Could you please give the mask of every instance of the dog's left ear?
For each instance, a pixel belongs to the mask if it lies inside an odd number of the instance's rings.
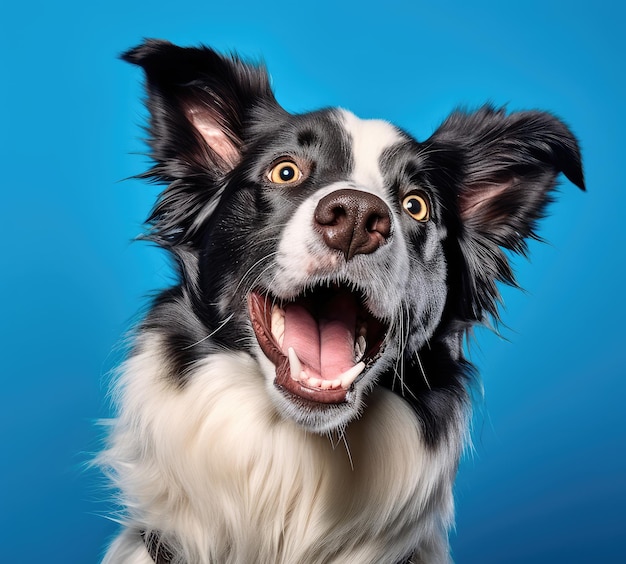
[[[219,178],[231,170],[240,159],[245,121],[254,107],[267,106],[279,107],[273,95],[267,73],[261,65],[248,64],[235,55],[225,57],[206,47],[192,48],[180,47],[163,40],[150,39],[123,54],[122,59],[143,68],[146,76],[147,104],[150,113],[149,142],[156,165],[151,174],[167,183],[197,175]]]
[[[457,208],[461,222],[462,235],[460,239],[470,280],[473,314],[478,318],[484,308],[495,316],[498,294],[495,284],[496,280],[514,283],[514,278],[502,248],[522,253],[526,251],[526,237],[534,237],[535,222],[541,218],[559,173],[563,173],[573,184],[585,190],[580,151],[575,137],[565,124],[548,113],[532,111],[507,114],[502,110],[484,107],[474,113],[454,112],[428,140],[446,153],[454,155],[461,169],[453,172],[458,179]]]
[[[272,109],[274,117],[283,111],[275,100],[268,75],[263,66],[247,63],[235,55],[224,56],[207,47],[192,48],[180,47],[166,41],[150,39],[123,54],[122,59],[144,69],[149,119],[147,130],[150,154],[155,164],[142,176],[168,185],[161,195],[148,221],[151,228],[145,237],[176,252],[182,252],[182,245],[194,247],[198,228],[218,203],[225,180],[241,160],[246,139],[247,123],[255,112]]]

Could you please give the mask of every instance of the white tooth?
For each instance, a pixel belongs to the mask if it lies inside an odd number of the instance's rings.
[[[284,336],[285,326],[284,311],[277,306],[273,306],[272,310],[271,321],[271,330],[272,334],[281,347]]]
[[[300,361],[295,351],[292,347],[289,347],[288,352],[288,357],[290,368],[290,374],[292,379],[296,381],[300,381],[301,377],[300,376],[303,371]]]
[[[332,381],[326,380],[322,380],[321,383],[321,387],[323,390],[327,390],[331,388],[333,383]]]
[[[364,362],[359,362],[353,367],[345,372],[340,376],[341,382],[341,388],[348,389],[354,381],[365,368]]]
[[[310,377],[312,378],[309,378],[307,383],[309,386],[319,388],[321,384],[322,380],[314,377]]]
[[[355,356],[358,361],[363,355],[364,355],[366,347],[366,342],[365,337],[361,335],[362,336],[359,336],[355,344]]]
[[[274,322],[278,320],[282,320],[284,322],[285,311],[277,305],[273,305],[275,306],[272,306],[272,312],[271,316],[272,318],[272,322]]]
[[[331,386],[332,389],[336,389],[341,387],[341,380],[339,379],[337,379],[332,381]]]
[[[272,335],[281,348],[282,348],[283,343],[284,339],[284,328],[283,326],[282,331],[280,331],[275,327],[273,325],[272,330]]]

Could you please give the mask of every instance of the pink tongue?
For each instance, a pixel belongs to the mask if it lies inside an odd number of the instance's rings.
[[[287,354],[288,348],[293,347],[298,357],[305,366],[307,373],[311,376],[321,377],[326,380],[333,380],[354,365],[354,348],[357,305],[354,296],[346,292],[341,292],[328,301],[318,313],[319,323],[303,305],[291,304],[285,307],[285,329],[282,353]]]

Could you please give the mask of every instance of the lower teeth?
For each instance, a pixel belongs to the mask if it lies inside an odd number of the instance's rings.
[[[306,373],[294,349],[289,346],[288,353],[288,359],[291,379],[297,382],[304,382],[308,387],[319,388],[325,390],[342,388],[346,390],[348,389],[365,368],[365,364],[361,361],[356,363],[353,367],[340,374],[339,377],[333,380],[327,380],[311,376]]]

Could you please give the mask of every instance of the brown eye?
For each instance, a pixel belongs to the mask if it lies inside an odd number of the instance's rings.
[[[430,214],[429,206],[426,197],[418,193],[411,193],[404,198],[402,202],[403,209],[415,220],[421,222],[425,222],[429,220]]]
[[[270,181],[276,184],[290,184],[299,181],[302,176],[302,172],[294,162],[287,160],[280,162],[272,167],[272,168],[269,172],[268,177]]]

